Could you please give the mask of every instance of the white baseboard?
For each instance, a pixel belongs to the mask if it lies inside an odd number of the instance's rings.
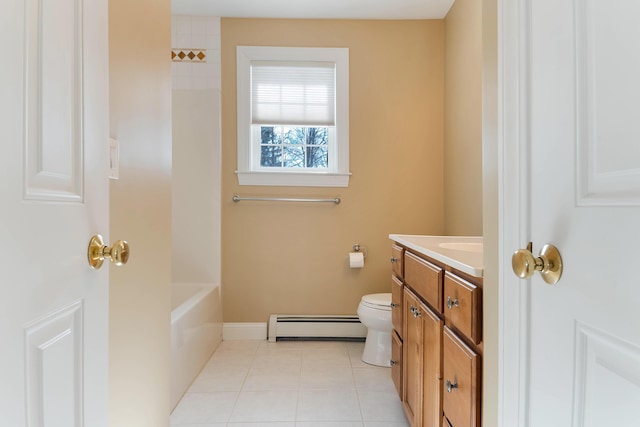
[[[257,323],[243,322],[241,323],[223,323],[223,341],[240,340],[267,340],[267,323]]]

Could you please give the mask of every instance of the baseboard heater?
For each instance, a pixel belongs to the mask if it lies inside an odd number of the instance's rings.
[[[268,339],[273,342],[277,340],[330,340],[363,341],[366,337],[367,329],[359,320],[358,316],[350,315],[292,315],[272,314],[270,318],[268,332]]]

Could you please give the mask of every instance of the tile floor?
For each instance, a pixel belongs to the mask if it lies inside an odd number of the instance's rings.
[[[401,404],[390,377],[390,369],[377,367],[363,363],[360,359],[364,344],[347,342],[302,342],[226,341],[221,344],[171,415],[171,427],[258,427],[408,427]]]

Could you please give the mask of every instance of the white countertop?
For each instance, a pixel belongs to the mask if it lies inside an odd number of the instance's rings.
[[[421,254],[432,258],[448,265],[458,270],[475,277],[483,277],[483,238],[476,236],[436,236],[414,235],[406,235],[390,234],[389,238],[394,241]]]

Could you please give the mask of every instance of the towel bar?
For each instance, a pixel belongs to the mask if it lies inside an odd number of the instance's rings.
[[[232,199],[234,202],[245,201],[272,201],[295,202],[329,202],[339,204],[341,200],[338,197],[334,198],[328,198],[324,199],[320,198],[288,198],[266,197],[242,197],[235,194]]]

